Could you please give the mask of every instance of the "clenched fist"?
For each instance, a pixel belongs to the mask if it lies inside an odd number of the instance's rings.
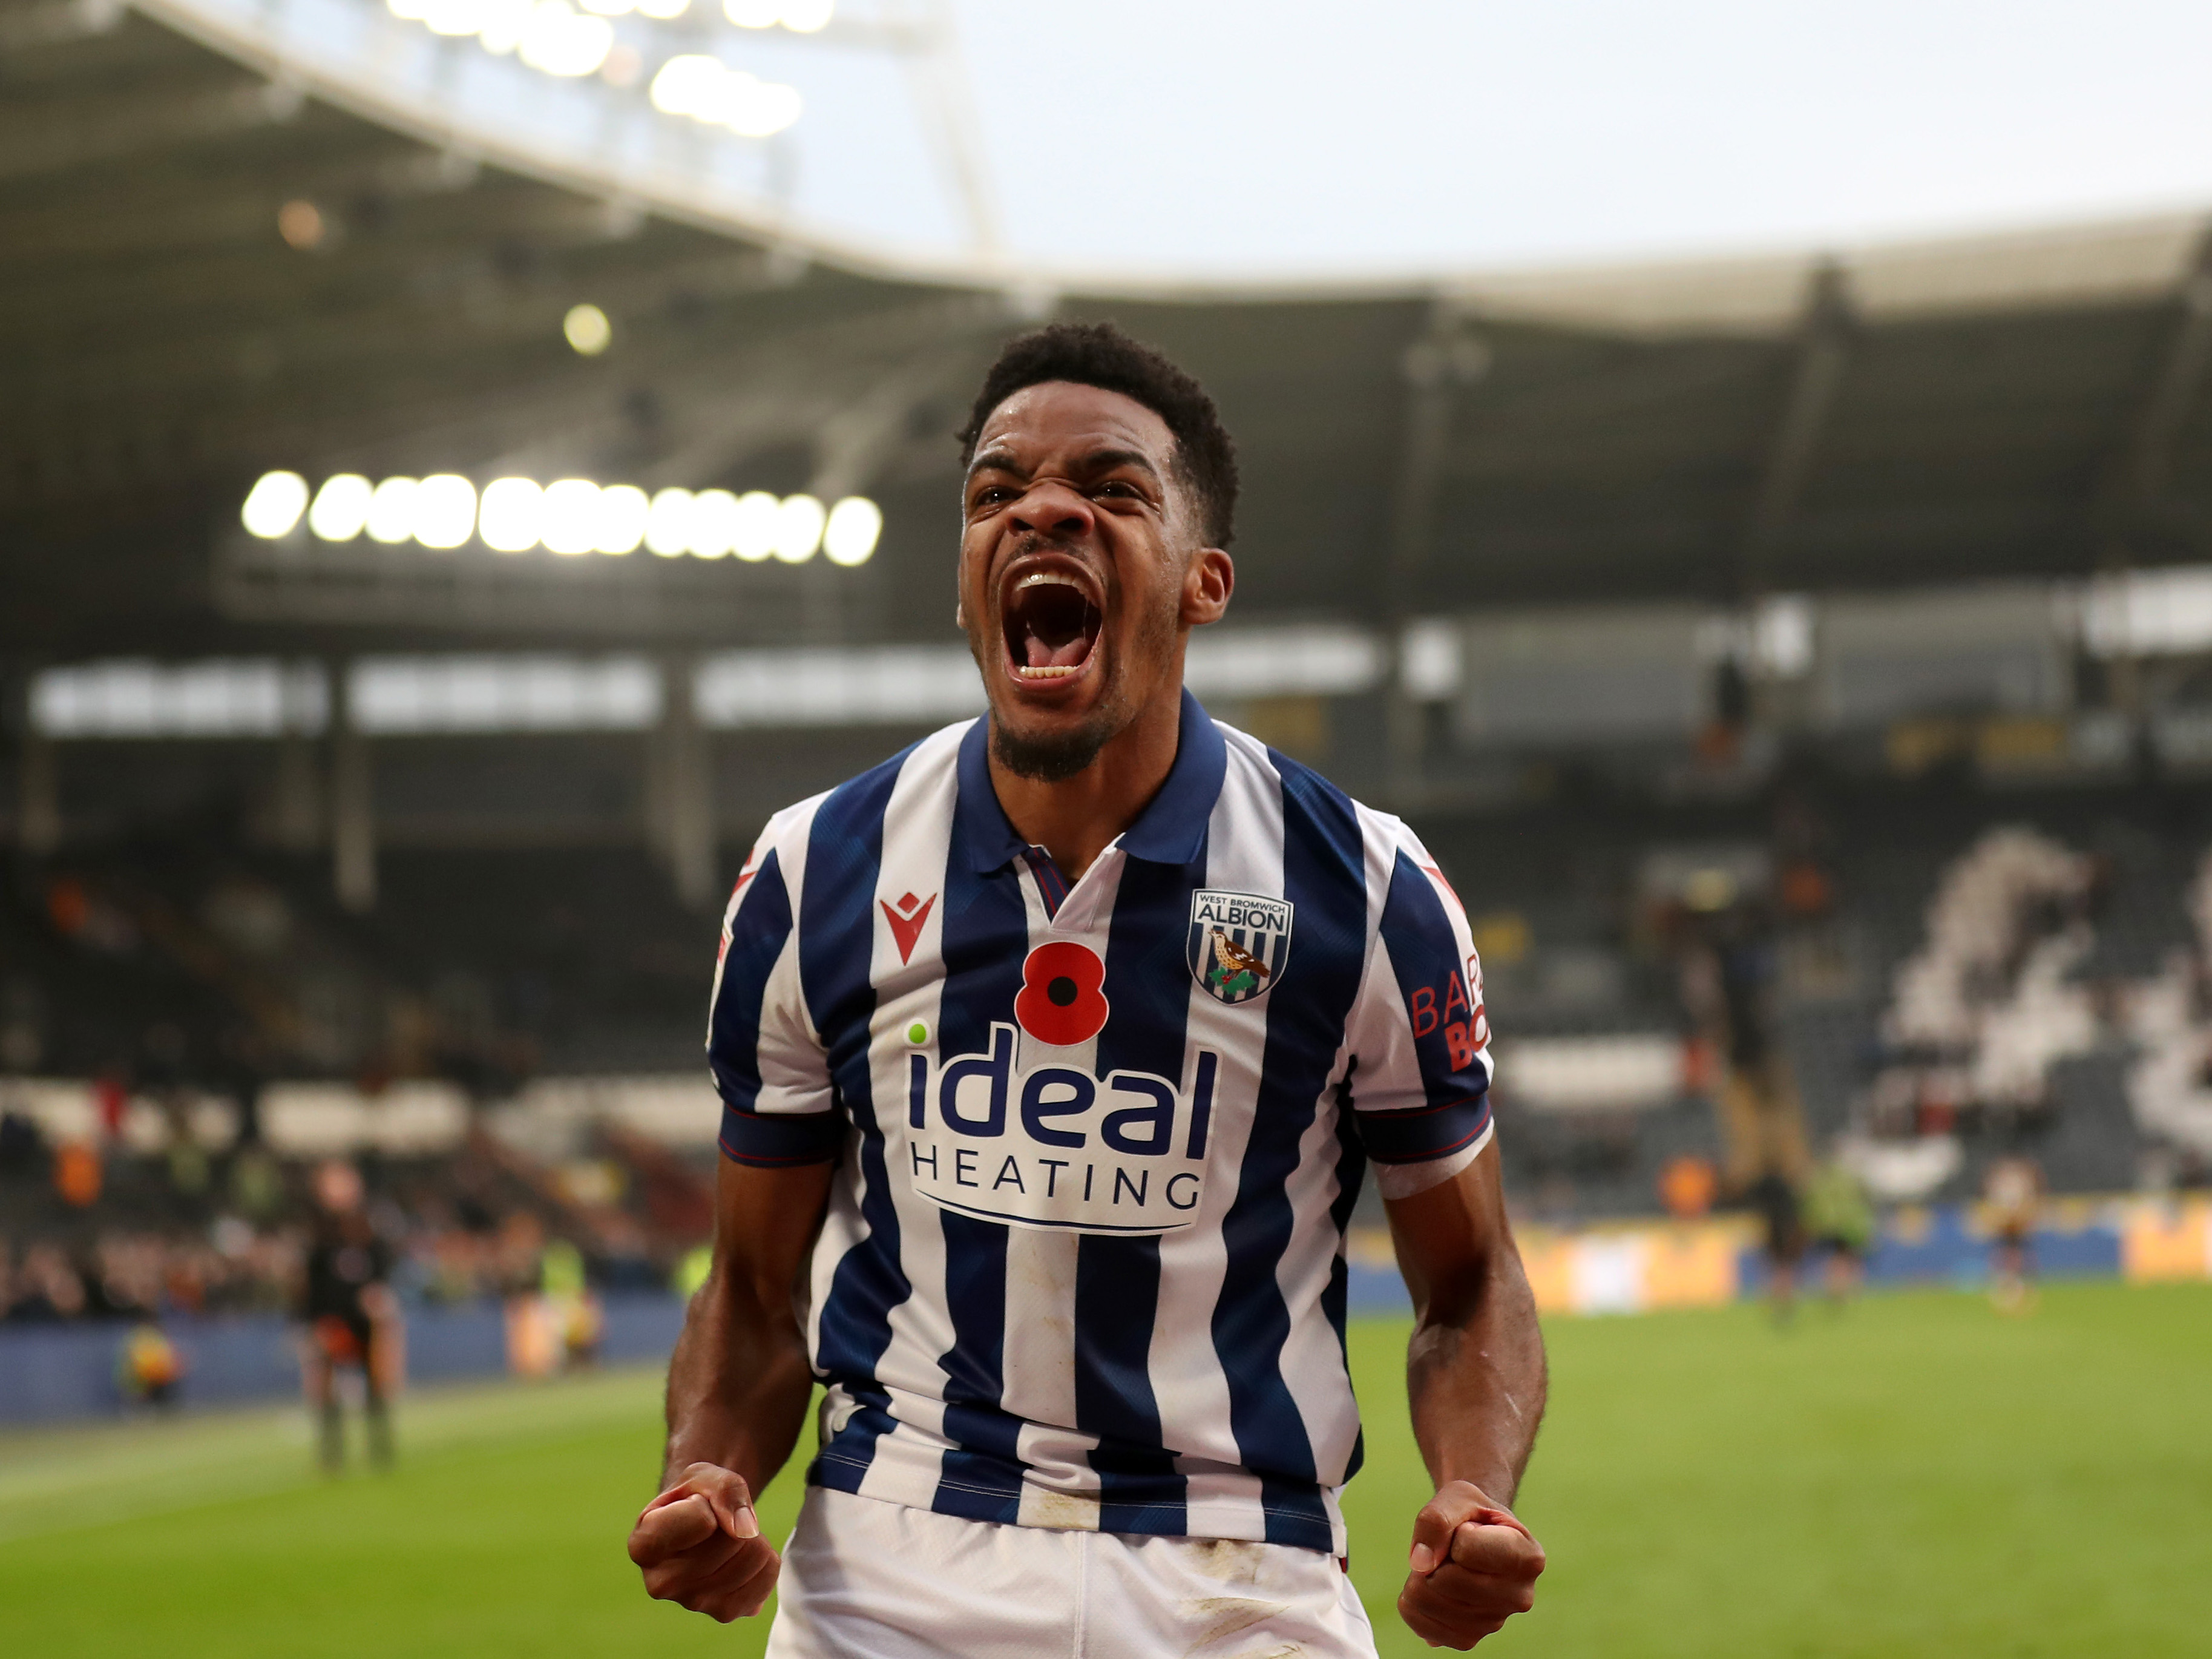
[[[655,1598],[669,1600],[726,1623],[758,1613],[775,1587],[781,1565],[779,1553],[762,1536],[746,1481],[732,1471],[708,1462],[689,1464],[677,1482],[658,1495],[640,1515],[629,1539],[629,1554],[642,1572],[646,1589]]]
[[[1454,1481],[1444,1486],[1417,1516],[1407,1577],[1397,1607],[1407,1626],[1433,1645],[1465,1650],[1502,1627],[1508,1618],[1533,1606],[1534,1580],[1546,1568],[1545,1552],[1522,1524],[1469,1482]]]

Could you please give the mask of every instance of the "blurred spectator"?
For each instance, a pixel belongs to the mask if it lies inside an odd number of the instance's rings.
[[[55,1190],[65,1203],[81,1209],[89,1208],[98,1201],[103,1183],[103,1168],[100,1153],[94,1146],[81,1141],[70,1141],[58,1147],[55,1157],[53,1176]]]
[[[306,1327],[301,1376],[308,1404],[318,1418],[320,1460],[325,1473],[337,1474],[344,1463],[343,1413],[336,1377],[341,1367],[358,1367],[364,1379],[364,1414],[369,1459],[377,1467],[388,1467],[393,1459],[388,1398],[398,1381],[398,1308],[388,1284],[392,1266],[390,1248],[376,1234],[363,1207],[362,1181],[352,1166],[333,1160],[318,1168],[313,1186],[321,1208],[306,1260],[299,1313]]]
[[[168,1139],[167,1158],[169,1180],[175,1191],[195,1198],[207,1191],[210,1178],[210,1162],[205,1150],[201,1146],[191,1116],[190,1096],[179,1088],[169,1090],[162,1103]]]
[[[509,1296],[529,1294],[540,1289],[545,1232],[544,1224],[537,1216],[526,1210],[518,1210],[507,1217],[500,1227],[495,1268],[501,1291]]]
[[[556,1237],[546,1245],[542,1256],[540,1294],[546,1306],[546,1315],[557,1335],[565,1367],[573,1370],[595,1364],[605,1327],[604,1310],[587,1285],[583,1254],[568,1240]]]
[[[229,1179],[231,1200],[246,1217],[264,1222],[276,1215],[283,1205],[284,1194],[282,1170],[275,1157],[258,1143],[246,1146],[233,1155]]]
[[[1679,909],[1669,918],[1677,956],[1680,998],[1693,1027],[1689,1048],[1694,1066],[1717,1055],[1721,1064],[1715,1106],[1725,1146],[1725,1188],[1733,1197],[1746,1199],[1770,1176],[1793,1188],[1806,1178],[1811,1161],[1805,1145],[1802,1111],[1790,1062],[1780,1037],[1775,1001],[1777,947],[1774,920],[1766,903],[1740,890],[1735,878],[1723,869],[1699,870],[1685,883]]]
[[[2032,1158],[2016,1153],[1997,1160],[1988,1171],[1984,1194],[1992,1243],[1991,1297],[2000,1310],[2011,1314],[2027,1311],[2034,1303],[2033,1234],[2039,1218],[2043,1189],[2042,1170]]]
[[[1797,1273],[1805,1249],[1805,1233],[1797,1191],[1784,1175],[1771,1170],[1753,1184],[1747,1197],[1764,1225],[1764,1247],[1769,1271],[1768,1291],[1771,1307],[1778,1323],[1787,1324],[1793,1316]]]
[[[1681,1155],[1669,1161],[1662,1170],[1659,1183],[1661,1200],[1670,1215],[1681,1221],[1692,1221],[1704,1218],[1711,1210],[1717,1194],[1718,1177],[1710,1160],[1692,1155]]]
[[[88,1300],[82,1281],[70,1263],[66,1253],[53,1244],[39,1244],[27,1250],[16,1276],[15,1297],[6,1316],[12,1322],[42,1323],[75,1318],[85,1312]]]
[[[1866,1258],[1874,1238],[1875,1216],[1870,1200],[1858,1176],[1839,1159],[1832,1158],[1815,1171],[1806,1189],[1803,1200],[1803,1222],[1812,1246],[1825,1255],[1823,1268],[1826,1289],[1832,1301],[1839,1306],[1863,1284]]]
[[[148,1322],[134,1327],[118,1354],[117,1380],[119,1391],[126,1402],[163,1407],[173,1406],[185,1368],[181,1353],[157,1324]]]

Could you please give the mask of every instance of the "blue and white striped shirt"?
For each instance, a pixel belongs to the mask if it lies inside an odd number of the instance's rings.
[[[814,1367],[827,1390],[815,1485],[997,1522],[1283,1542],[1343,1553],[1337,1490],[1359,1465],[1361,1431],[1345,1358],[1345,1231],[1369,1160],[1403,1165],[1478,1150],[1492,1133],[1480,971],[1460,905],[1412,832],[1243,733],[1212,722],[1186,692],[1177,759],[1155,800],[1073,885],[1011,828],[991,786],[981,720],[948,727],[857,779],[775,816],[753,849],[727,909],[708,1042],[728,1157],[757,1165],[838,1163],[800,1313]]]

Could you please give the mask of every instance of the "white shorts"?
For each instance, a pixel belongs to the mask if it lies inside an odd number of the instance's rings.
[[[1333,1557],[1293,1546],[1048,1529],[972,1521],[821,1488],[810,1488],[785,1554],[767,1659],[1154,1659],[1165,1655],[1224,1659],[1297,1653],[1322,1659],[1376,1659],[1373,1632],[1349,1577]]]

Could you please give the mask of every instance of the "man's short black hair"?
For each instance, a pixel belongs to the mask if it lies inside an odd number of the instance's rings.
[[[1086,385],[1125,395],[1159,415],[1176,441],[1177,470],[1198,501],[1206,544],[1226,549],[1232,538],[1239,478],[1233,441],[1221,423],[1215,404],[1202,385],[1158,350],[1131,337],[1111,323],[1054,323],[1011,340],[986,375],[966,426],[958,434],[963,467],[972,459],[982,427],[992,412],[1010,396],[1031,386],[1056,380]]]

